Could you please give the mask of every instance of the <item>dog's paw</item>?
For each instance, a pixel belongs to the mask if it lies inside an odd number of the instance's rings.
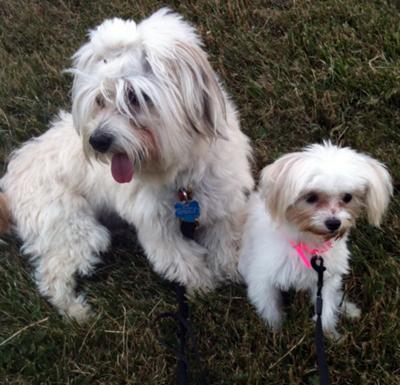
[[[185,288],[187,297],[193,299],[198,296],[202,296],[212,291],[212,289],[211,288],[199,287],[186,286]]]
[[[183,261],[176,265],[173,276],[168,278],[179,282],[184,285],[188,293],[188,294],[201,293],[206,293],[213,290],[216,286],[217,280],[215,276],[207,264],[205,250],[201,249],[199,253],[183,263]]]
[[[243,278],[239,272],[237,264],[233,264],[228,264],[223,266],[222,269],[223,269],[222,280],[231,282],[237,284],[243,283]]]
[[[282,317],[281,319],[277,320],[275,320],[271,322],[271,320],[266,321],[267,325],[269,326],[273,333],[276,333],[280,331],[282,327],[283,321]]]
[[[325,330],[324,328],[324,334],[329,338],[335,342],[340,343],[343,341],[343,337],[342,337],[341,333],[340,333],[335,329],[329,329]]]
[[[284,318],[284,313],[281,311],[277,311],[273,313],[264,311],[260,313],[260,314],[264,321],[271,330],[275,333],[275,332],[279,332],[282,326]]]
[[[324,335],[337,342],[340,342],[342,339],[342,335],[337,331],[336,326],[332,323],[327,323],[329,324],[328,326],[323,326],[323,330]],[[317,319],[317,315],[315,315],[312,317],[312,321],[316,323]],[[322,321],[322,324],[324,325],[324,321]]]
[[[359,319],[361,316],[361,311],[359,307],[355,304],[352,302],[345,300],[341,306],[342,312],[345,316],[351,319]]]
[[[81,303],[77,302],[70,305],[67,309],[63,311],[63,314],[69,318],[72,319],[80,324],[82,324],[89,320],[94,314],[89,305],[85,303]]]
[[[204,267],[194,272],[192,270],[192,273],[188,280],[184,284],[186,289],[189,296],[193,296],[197,294],[205,294],[214,290],[217,285],[217,283],[211,271],[206,266],[202,266]]]

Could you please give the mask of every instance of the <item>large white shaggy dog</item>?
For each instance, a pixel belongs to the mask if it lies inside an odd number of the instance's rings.
[[[178,15],[166,9],[162,9],[138,24],[116,18],[108,20],[89,33],[89,41],[74,54],[72,102],[72,114],[61,112],[48,131],[26,143],[12,154],[7,171],[1,181],[3,209],[6,215],[5,200],[11,213],[15,231],[23,242],[22,250],[30,255],[35,267],[35,276],[40,291],[62,313],[80,320],[86,318],[89,308],[83,296],[75,293],[75,273],[87,274],[92,271],[100,253],[106,250],[110,242],[109,232],[97,221],[98,213],[106,211],[114,211],[137,229],[138,237],[154,270],[167,279],[176,281],[191,289],[209,289],[222,280],[236,277],[237,255],[247,194],[254,187],[249,164],[250,148],[248,139],[240,130],[236,110],[224,91],[209,63],[194,29]],[[190,188],[201,209],[195,243],[183,237],[174,210],[179,188]]]
[[[244,232],[239,268],[248,286],[248,296],[260,315],[275,330],[281,326],[283,316],[280,291],[292,288],[299,290],[309,290],[313,304],[315,302],[317,289],[317,273],[311,268],[310,259],[314,254],[322,255],[326,267],[322,291],[323,304],[322,317],[322,326],[326,332],[338,338],[336,324],[340,311],[353,318],[360,315],[359,309],[352,303],[345,299],[341,309],[342,293],[342,276],[348,272],[350,255],[347,246],[348,233],[362,211],[366,211],[370,223],[378,227],[387,207],[392,193],[391,178],[384,165],[369,156],[358,153],[348,148],[340,148],[329,143],[321,145],[311,145],[303,151],[285,155],[263,170],[258,192],[252,194],[249,204],[249,214]]]

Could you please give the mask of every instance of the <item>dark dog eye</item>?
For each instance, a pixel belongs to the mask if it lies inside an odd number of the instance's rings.
[[[139,99],[135,91],[131,89],[129,89],[127,95],[128,100],[130,105],[134,107],[140,106],[139,105]],[[150,101],[150,100],[149,96],[145,93],[143,91],[142,96],[143,98],[146,103]]]
[[[343,199],[342,199],[344,203],[349,203],[352,199],[352,194],[348,193],[346,193],[343,197]]]
[[[142,94],[145,101],[147,104],[150,100],[150,97],[145,93],[143,92]]]
[[[130,89],[128,92],[127,97],[130,105],[133,106],[137,106],[139,105],[139,101],[136,94],[134,90]]]
[[[306,198],[306,202],[310,204],[316,203],[318,200],[319,199],[317,194],[315,193],[312,193],[308,194]]]
[[[105,102],[104,98],[100,95],[98,95],[95,100],[96,104],[99,108],[104,108],[105,106]]]

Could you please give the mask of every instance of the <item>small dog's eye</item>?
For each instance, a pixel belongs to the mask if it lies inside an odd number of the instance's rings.
[[[105,103],[104,98],[100,95],[96,97],[95,101],[98,107],[103,108],[105,107]]]
[[[352,194],[348,193],[346,193],[343,197],[342,199],[344,203],[349,203],[352,199],[352,197],[353,199]]]
[[[316,203],[318,200],[319,199],[317,194],[315,193],[310,193],[306,198],[306,202],[310,204]]]

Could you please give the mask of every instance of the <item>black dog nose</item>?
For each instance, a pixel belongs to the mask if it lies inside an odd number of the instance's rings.
[[[89,141],[90,145],[94,148],[93,149],[99,152],[104,153],[109,149],[113,141],[113,139],[112,135],[105,133],[94,133],[90,136]]]
[[[340,227],[341,223],[342,222],[338,219],[334,218],[331,218],[325,221],[325,225],[328,229],[328,230],[332,231],[332,232],[336,230]]]

